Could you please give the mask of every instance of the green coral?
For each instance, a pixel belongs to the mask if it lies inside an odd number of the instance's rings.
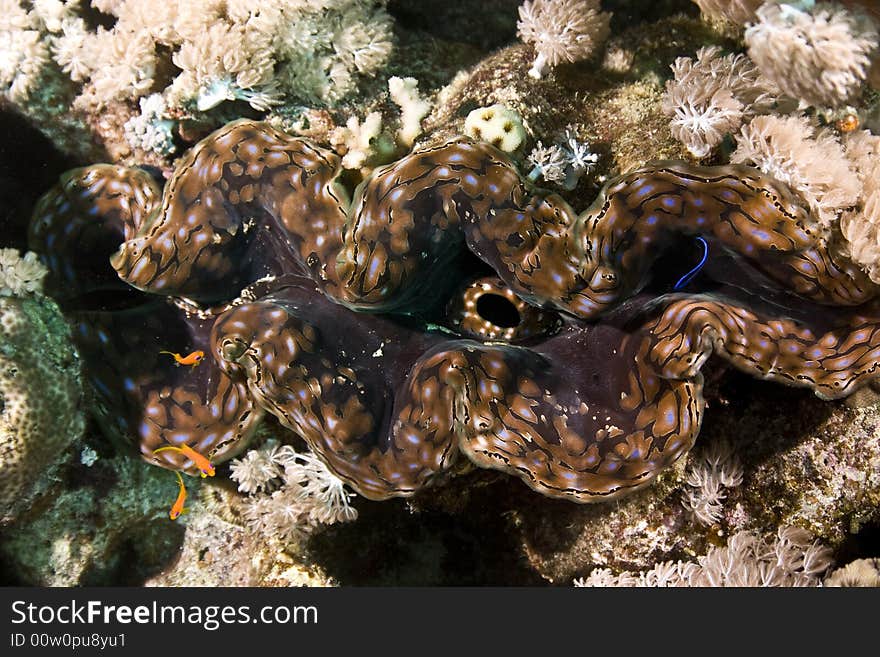
[[[69,464],[50,490],[22,514],[14,524],[6,528],[0,540],[0,555],[7,569],[20,584],[46,586],[62,586],[135,584],[156,573],[174,557],[183,539],[186,516],[177,521],[168,520],[168,511],[176,493],[176,481],[170,473],[128,456],[100,458],[90,466],[80,463]],[[187,480],[190,495],[197,495],[198,483],[194,480]]]
[[[80,407],[82,394],[79,359],[72,346],[68,328],[56,304],[45,296],[0,297],[0,525],[11,521],[46,484],[52,469],[67,457],[71,444],[79,438],[84,428],[84,418]]]

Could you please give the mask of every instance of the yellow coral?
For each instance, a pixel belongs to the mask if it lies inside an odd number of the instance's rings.
[[[487,142],[506,152],[512,152],[518,148],[524,140],[526,135],[522,120],[518,113],[499,103],[491,106],[476,109],[470,112],[465,120],[464,131],[468,136]]]

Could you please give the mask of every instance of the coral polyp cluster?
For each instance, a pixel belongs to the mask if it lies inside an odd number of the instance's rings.
[[[303,438],[331,471],[369,499],[406,496],[450,476],[462,456],[481,467],[507,471],[545,495],[582,502],[609,499],[646,485],[694,445],[705,409],[701,368],[713,353],[753,376],[807,388],[826,399],[845,397],[875,377],[880,351],[880,313],[875,286],[855,265],[835,257],[817,237],[816,222],[783,186],[748,166],[699,167],[682,163],[658,162],[609,182],[591,207],[578,215],[562,198],[532,190],[507,156],[488,144],[461,139],[414,152],[375,173],[350,193],[341,183],[338,155],[264,124],[245,119],[214,132],[182,160],[158,200],[156,184],[145,172],[101,165],[73,172],[45,197],[35,213],[31,247],[43,253],[54,277],[106,289],[111,271],[94,272],[77,263],[77,249],[61,236],[68,225],[95,234],[96,256],[112,257],[121,307],[90,308],[87,293],[69,301],[89,376],[101,395],[108,426],[139,443],[143,457],[162,466],[194,472],[194,464],[172,450],[153,453],[160,445],[188,445],[219,462],[241,451],[264,412]],[[662,253],[687,248],[698,236],[706,245],[705,266],[690,283],[672,286],[663,277]],[[196,348],[211,356],[195,368],[178,368],[158,351],[188,352]],[[509,308],[483,309],[473,291],[486,284]],[[473,330],[474,313],[491,329]]]

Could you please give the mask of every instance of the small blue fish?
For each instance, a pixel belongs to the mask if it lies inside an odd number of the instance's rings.
[[[703,246],[703,253],[700,262],[693,268],[685,274],[677,281],[673,287],[673,290],[677,291],[683,288],[692,281],[704,266],[708,258],[708,242],[702,237],[697,236],[696,240]]]

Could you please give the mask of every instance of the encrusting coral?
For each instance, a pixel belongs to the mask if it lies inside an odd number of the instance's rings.
[[[169,474],[123,454],[99,458],[92,466],[69,461],[63,464],[39,502],[24,509],[14,523],[0,532],[0,556],[9,569],[12,581],[33,586],[93,586],[136,581],[158,570],[176,557],[184,529],[182,523],[167,522],[169,487]]]
[[[71,445],[81,436],[85,425],[82,403],[82,387],[80,375],[80,362],[70,338],[70,332],[56,304],[43,295],[27,294],[17,285],[10,296],[0,296],[0,525],[12,521],[48,483],[56,466],[68,458]],[[25,257],[21,262],[27,265],[40,265]],[[4,258],[8,269],[10,257],[5,249]]]
[[[642,487],[692,447],[704,412],[700,368],[712,352],[753,376],[810,388],[823,398],[845,397],[875,377],[880,335],[875,287],[855,265],[836,262],[817,237],[808,214],[782,186],[752,168],[656,163],[610,182],[590,209],[578,216],[559,196],[532,195],[508,157],[487,144],[461,139],[414,153],[375,173],[351,198],[339,184],[339,156],[261,123],[239,120],[217,131],[182,159],[158,206],[152,181],[134,171],[100,165],[70,173],[62,186],[48,194],[36,211],[32,247],[44,253],[54,273],[71,258],[64,241],[47,241],[60,224],[90,222],[121,245],[112,260],[122,280],[150,295],[128,289],[134,304],[128,311],[98,314],[71,307],[83,328],[80,345],[118,431],[136,435],[145,459],[192,472],[193,464],[173,452],[152,453],[159,445],[187,443],[218,462],[240,452],[264,409],[301,436],[334,474],[369,499],[408,495],[449,475],[460,453],[481,467],[505,470],[546,495],[581,501],[608,499]],[[497,293],[469,309],[491,326],[517,328],[503,343],[477,323],[452,321],[423,295],[488,266],[525,306],[519,311]],[[665,283],[652,263],[667,247],[692,245],[698,235],[706,247],[702,272]],[[194,370],[119,359],[124,353],[155,353],[172,345],[177,350],[201,349],[212,356]],[[145,332],[134,327],[146,307],[159,324]],[[457,277],[443,262],[470,262]],[[402,322],[388,312],[407,309],[411,320]],[[121,340],[136,343],[136,349],[108,348]]]
[[[526,137],[526,133],[520,114],[500,104],[496,104],[491,106],[478,108],[471,111],[466,118],[464,128],[464,133],[475,139],[489,143],[503,151],[510,153],[515,151],[522,144]]]

